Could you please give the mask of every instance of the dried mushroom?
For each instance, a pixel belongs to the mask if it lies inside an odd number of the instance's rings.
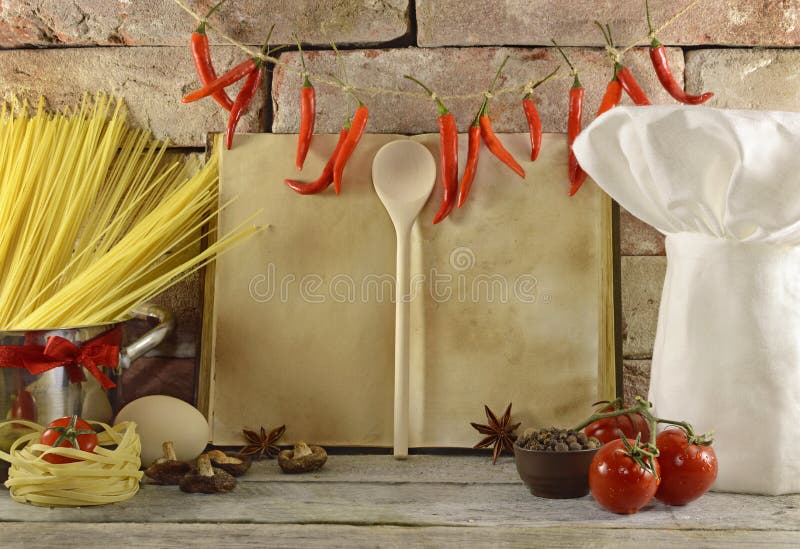
[[[230,492],[236,485],[236,480],[233,476],[221,469],[212,467],[210,459],[207,454],[202,454],[197,460],[197,469],[190,472],[181,479],[179,486],[182,491],[190,493],[211,493]]]
[[[177,460],[172,441],[167,441],[162,444],[164,456],[158,459],[154,462],[145,470],[145,474],[158,484],[165,485],[178,485],[182,477],[191,470],[190,464]]]
[[[251,463],[251,459],[247,456],[233,453],[228,453],[218,450],[206,452],[213,466],[219,468],[236,477],[240,476],[246,472],[250,467]]]
[[[278,458],[278,462],[283,472],[292,474],[309,472],[318,470],[324,465],[327,460],[327,453],[321,446],[309,446],[304,442],[301,441],[296,444],[292,450],[284,450],[279,453]]]

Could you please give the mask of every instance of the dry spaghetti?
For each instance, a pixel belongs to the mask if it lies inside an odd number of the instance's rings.
[[[113,427],[99,422],[89,422],[104,429],[98,436],[98,445],[93,453],[66,447],[55,448],[37,443],[45,427],[31,422],[15,419],[14,424],[23,424],[34,431],[15,440],[8,453],[0,451],[0,459],[10,462],[9,477],[5,484],[10,490],[10,495],[15,501],[42,506],[93,506],[124,501],[134,496],[138,491],[142,473],[139,469],[141,445],[134,422],[123,422]],[[81,460],[73,463],[52,464],[41,458],[44,452]]]
[[[167,152],[168,143],[155,140],[149,132],[127,125],[127,111],[122,101],[100,94],[92,100],[85,98],[80,106],[57,114],[46,111],[42,100],[32,116],[26,103],[4,104],[0,116],[0,330],[23,330],[108,323],[122,319],[129,310],[215,259],[215,255],[258,230],[255,226],[237,229],[203,250],[199,242],[210,233],[205,228],[218,212],[218,164],[216,151],[204,165],[197,158],[179,159]]]

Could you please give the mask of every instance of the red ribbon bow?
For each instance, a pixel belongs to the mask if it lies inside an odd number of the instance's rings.
[[[79,382],[87,380],[82,371],[81,366],[87,369],[106,390],[116,385],[100,370],[100,366],[114,368],[119,365],[119,352],[122,340],[122,329],[117,327],[94,338],[79,346],[60,336],[50,336],[44,347],[30,345],[18,346],[7,346],[0,348],[0,366],[22,365],[32,374],[37,375],[57,367],[66,367],[70,382]]]

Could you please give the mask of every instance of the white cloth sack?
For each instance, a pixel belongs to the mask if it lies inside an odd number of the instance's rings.
[[[649,397],[660,417],[689,421],[700,433],[713,429],[720,472],[714,490],[769,494],[800,493],[800,113],[728,111],[696,107],[616,107],[592,123],[575,142],[574,149],[581,166],[601,187],[631,213],[666,234],[668,267],[661,301],[653,359]]]

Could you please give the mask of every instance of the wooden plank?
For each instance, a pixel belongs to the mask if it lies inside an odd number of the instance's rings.
[[[589,496],[574,500],[547,500],[532,496],[523,485],[487,484],[398,484],[331,482],[241,482],[233,493],[213,495],[187,495],[172,487],[145,485],[132,500],[110,506],[90,508],[40,508],[16,503],[6,494],[0,496],[0,517],[7,521],[56,522],[137,522],[215,523],[219,522],[429,526],[450,526],[545,527],[560,526],[622,528],[756,529],[797,530],[800,526],[800,496],[766,497],[712,493],[686,507],[669,508],[659,503],[652,504],[636,515],[620,516],[604,511]]]
[[[227,547],[248,545],[254,547],[319,546],[336,548],[357,546],[404,547],[484,547],[488,546],[523,547],[539,546],[556,547],[649,547],[797,547],[798,531],[786,531],[630,529],[560,526],[541,528],[428,527],[317,525],[193,524],[72,523],[36,525],[21,523],[6,523],[1,526],[4,548],[53,546],[62,545],[67,539],[70,546],[107,548],[111,540],[118,547],[185,547],[190,540],[202,540],[202,546]]]
[[[613,400],[621,390],[617,385],[617,369],[622,369],[622,364],[617,364],[617,356],[616,349],[617,345],[615,312],[614,301],[615,297],[614,248],[614,240],[607,235],[613,235],[613,203],[610,197],[605,195],[601,211],[598,247],[600,256],[599,261],[602,267],[599,269],[600,305],[598,309],[600,333],[598,343],[598,399]]]

